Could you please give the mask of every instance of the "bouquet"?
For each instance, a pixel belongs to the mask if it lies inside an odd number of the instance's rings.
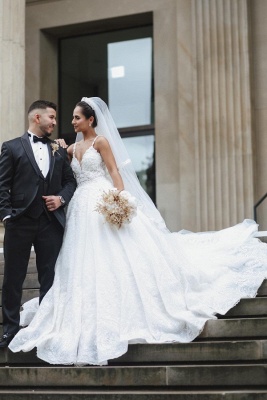
[[[119,191],[116,189],[112,189],[107,192],[103,192],[103,194],[100,200],[97,204],[95,210],[96,211],[104,216],[105,220],[109,223],[116,226],[119,229],[122,225],[131,223],[132,219],[136,214],[137,205],[136,204],[136,200],[129,192],[125,191]]]

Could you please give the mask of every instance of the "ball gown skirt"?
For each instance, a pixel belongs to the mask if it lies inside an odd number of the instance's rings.
[[[94,210],[102,192],[110,189],[112,185],[106,174],[101,156],[92,146],[86,153],[81,163],[74,157],[71,163],[79,185],[67,209],[67,223],[62,247],[56,264],[54,284],[38,308],[38,298],[25,304],[20,323],[30,326],[20,330],[8,347],[13,351],[29,351],[36,347],[38,357],[51,364],[103,365],[127,352],[129,343],[148,343],[191,342],[201,333],[207,320],[216,318],[217,313],[224,314],[243,298],[254,297],[263,280],[267,277],[267,245],[253,237],[258,228],[254,221],[246,220],[235,226],[217,232],[196,233],[185,231],[170,233],[160,231],[140,209],[130,224],[117,228],[105,222],[104,217]]]

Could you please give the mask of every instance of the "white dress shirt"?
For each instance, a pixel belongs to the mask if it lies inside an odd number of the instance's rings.
[[[33,142],[33,136],[34,134],[32,132],[28,131],[29,135],[30,133],[29,139],[31,144],[35,159],[44,177],[46,177],[48,173],[49,169],[49,164],[50,162],[48,149],[47,144],[45,144],[41,142]]]

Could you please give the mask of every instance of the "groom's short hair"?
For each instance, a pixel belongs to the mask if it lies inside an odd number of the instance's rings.
[[[38,109],[42,109],[51,108],[55,110],[55,112],[57,108],[56,104],[55,104],[52,102],[44,100],[36,100],[38,101],[34,101],[30,106],[28,110],[28,115],[34,110]]]

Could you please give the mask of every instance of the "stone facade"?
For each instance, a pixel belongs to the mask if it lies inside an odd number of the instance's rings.
[[[0,3],[0,123],[1,127],[0,134],[0,139],[1,143],[6,140],[11,139],[19,135],[23,132],[25,115],[24,116],[25,93],[25,0],[1,0]],[[3,227],[0,225],[0,243],[3,238]]]
[[[211,230],[223,228],[253,216],[253,205],[267,190],[267,177],[265,173],[267,146],[264,124],[266,120],[267,95],[265,75],[267,35],[265,20],[267,15],[266,0],[150,0],[39,0],[28,0],[26,8],[26,54],[25,109],[34,100],[42,97],[57,102],[58,89],[57,74],[57,38],[88,31],[97,27],[98,21],[109,21],[113,18],[149,13],[153,14],[155,93],[155,112],[157,204],[170,229]],[[16,135],[24,129],[21,114],[11,128],[10,121],[14,116],[17,103],[24,104],[24,44],[18,39],[24,36],[16,31],[11,38],[21,58],[18,65],[8,55],[1,67],[1,108],[2,140]],[[12,13],[20,12],[20,17],[25,18],[21,0],[2,0],[1,7],[17,2],[21,5]],[[267,230],[267,216],[262,205],[259,214],[260,229]],[[8,110],[12,115],[7,118],[3,108],[3,97],[10,99]],[[2,32],[0,47],[4,47],[6,40]],[[4,17],[1,17],[1,31],[5,32],[4,24]],[[22,33],[23,29],[21,18],[19,25]],[[9,84],[12,80],[12,92]]]
[[[24,127],[25,82],[25,0],[1,0],[0,5],[0,95],[0,113],[1,129],[0,134],[1,142],[8,139],[18,136],[18,135]]]

